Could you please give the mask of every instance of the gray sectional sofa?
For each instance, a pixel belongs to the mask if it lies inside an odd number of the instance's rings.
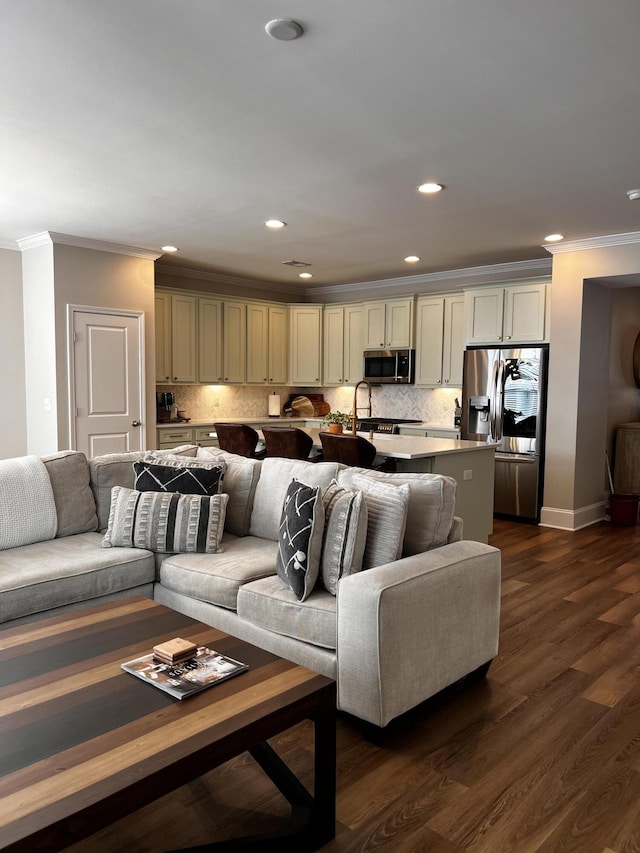
[[[223,460],[226,467],[222,489],[228,497],[221,553],[156,554],[140,548],[103,547],[103,533],[108,524],[112,486],[134,488],[133,462],[142,459],[143,453],[110,454],[87,461],[82,453],[66,451],[41,459],[34,457],[0,461],[0,628],[86,604],[132,595],[146,595],[172,608],[337,680],[339,708],[379,727],[492,660],[498,650],[500,555],[496,548],[462,539],[461,522],[453,517],[454,482],[437,475],[382,474],[333,464],[278,459],[252,460],[215,450],[186,446],[171,452],[209,462]],[[332,480],[350,488],[358,475],[409,487],[409,505],[401,558],[341,578],[335,596],[320,586],[301,602],[276,574],[278,529],[285,492],[293,477],[311,486],[328,486]],[[6,520],[13,511],[16,523]]]

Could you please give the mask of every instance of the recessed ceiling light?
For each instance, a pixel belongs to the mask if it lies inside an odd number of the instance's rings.
[[[264,222],[265,226],[271,229],[280,229],[286,226],[286,223],[280,220],[276,219],[269,219]]]
[[[417,189],[420,193],[427,194],[432,194],[440,192],[444,189],[444,185],[434,182],[427,182],[418,186]]]
[[[300,278],[308,279],[312,277],[313,277],[311,273],[305,272],[303,272],[298,274]]]
[[[171,245],[161,246],[162,251],[168,253],[173,253],[178,251],[178,248],[174,246]]]
[[[421,260],[422,259],[418,256],[414,255],[410,255],[406,257],[405,256],[404,261],[408,263],[415,263]]]
[[[275,39],[287,41],[296,39],[303,35],[304,29],[298,22],[290,19],[275,19],[270,21],[265,25],[265,29],[268,35]]]
[[[627,195],[630,201],[631,200],[640,200],[640,189],[639,190],[638,188],[627,191]]]
[[[564,235],[558,233],[555,233],[548,235],[545,237],[545,241],[550,242],[556,242],[560,241],[564,239]]]

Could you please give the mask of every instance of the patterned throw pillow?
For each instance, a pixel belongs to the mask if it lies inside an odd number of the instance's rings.
[[[400,486],[391,485],[362,475],[358,475],[353,478],[353,486],[362,491],[367,505],[368,517],[368,528],[363,563],[365,569],[393,562],[401,557],[408,510],[410,490],[407,484]]]
[[[323,585],[332,595],[336,595],[338,582],[341,577],[358,572],[362,569],[362,565],[367,533],[367,505],[361,492],[346,489],[333,480],[323,493],[323,500],[325,515],[323,546],[321,560],[321,574]]]
[[[324,525],[324,510],[320,487],[310,487],[293,479],[286,492],[279,529],[278,549],[276,565],[278,576],[293,592],[298,600],[303,601],[311,593],[318,577]]]
[[[209,465],[185,464],[185,459],[178,462],[168,461],[158,465],[145,459],[133,463],[135,479],[133,488],[139,491],[158,491],[174,493],[201,495],[214,495],[221,491],[224,469],[223,465]]]
[[[113,486],[108,526],[101,547],[134,547],[162,553],[216,553],[223,550],[220,545],[223,533],[228,494],[218,494],[211,496],[157,492],[142,492],[118,486]]]

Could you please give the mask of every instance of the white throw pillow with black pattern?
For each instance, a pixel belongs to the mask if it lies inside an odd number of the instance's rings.
[[[278,549],[276,565],[278,576],[293,592],[298,600],[302,601],[308,597],[315,585],[319,574],[324,525],[324,511],[321,486],[311,487],[293,479],[286,492],[279,528]]]
[[[334,479],[323,493],[323,500],[325,516],[323,544],[321,560],[321,574],[322,582],[327,591],[333,595],[337,595],[337,589],[339,578],[361,571],[367,534],[367,524],[368,518],[367,505],[362,492],[343,488]]]

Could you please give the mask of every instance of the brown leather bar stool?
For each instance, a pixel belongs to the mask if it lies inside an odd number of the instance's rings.
[[[266,455],[264,451],[256,452],[256,448],[259,438],[258,432],[249,425],[243,424],[214,423],[220,449],[242,456],[256,458],[262,458]]]
[[[330,461],[339,462],[346,465],[371,468],[376,454],[376,447],[363,437],[346,434],[337,434],[320,431],[319,435],[322,445],[324,461]]]
[[[313,444],[311,436],[300,429],[293,427],[263,427],[262,431],[264,438],[267,457],[274,457],[308,460]]]

